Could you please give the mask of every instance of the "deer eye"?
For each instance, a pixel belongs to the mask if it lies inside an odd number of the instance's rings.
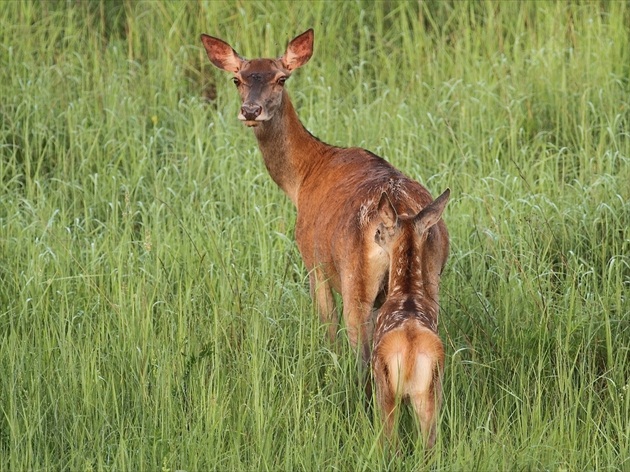
[[[277,79],[277,84],[281,86],[284,86],[285,82],[286,82],[287,78],[288,77],[284,76]]]
[[[238,87],[241,83],[241,81],[236,77],[235,76],[232,80],[234,84]]]

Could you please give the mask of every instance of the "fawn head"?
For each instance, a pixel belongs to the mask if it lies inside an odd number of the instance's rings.
[[[446,189],[440,196],[415,215],[409,216],[398,215],[386,193],[382,194],[378,207],[378,211],[381,221],[377,227],[375,241],[390,256],[390,281],[389,290],[395,291],[399,289],[407,292],[414,289],[420,283],[437,302],[437,288],[443,267],[444,261],[425,251],[426,242],[431,236],[431,230],[441,217],[450,195],[450,190]]]
[[[241,98],[241,106],[238,118],[248,126],[256,126],[263,122],[271,120],[282,103],[284,92],[284,84],[294,70],[305,64],[311,57],[313,51],[314,31],[310,29],[290,41],[283,56],[276,59],[256,59],[248,60],[243,58],[227,43],[220,39],[205,34],[201,34],[201,40],[212,63],[219,68],[234,74],[233,79]]]

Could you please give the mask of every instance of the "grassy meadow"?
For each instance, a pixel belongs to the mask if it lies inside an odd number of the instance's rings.
[[[630,6],[627,2],[359,1],[338,2],[206,1],[15,1],[0,1],[0,470],[294,471],[469,470],[629,471],[630,465]],[[427,459],[413,437],[411,417],[402,417],[403,451],[393,456],[379,448],[379,426],[361,388],[359,365],[342,331],[338,345],[328,343],[309,296],[307,275],[294,242],[295,209],[267,174],[252,132],[237,121],[238,97],[229,75],[211,66],[198,38],[202,32],[223,38],[245,57],[280,56],[289,40],[312,26],[315,30],[315,53],[310,62],[291,77],[287,87],[304,125],[321,140],[341,146],[362,146],[384,157],[437,195],[448,186],[453,193],[444,217],[451,236],[451,254],[441,285],[440,334],[446,346],[444,401],[435,453]]]

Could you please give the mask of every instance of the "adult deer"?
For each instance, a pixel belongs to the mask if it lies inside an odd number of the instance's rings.
[[[397,400],[408,399],[418,418],[426,446],[430,449],[435,443],[437,415],[441,404],[442,378],[444,363],[444,352],[443,345],[437,333],[438,315],[437,289],[426,272],[427,260],[435,257],[425,248],[440,231],[439,223],[450,194],[448,188],[442,195],[414,216],[399,216],[386,194],[382,195],[378,208],[381,221],[376,230],[375,242],[388,253],[390,259],[388,293],[387,298],[377,315],[372,356],[373,375],[376,385],[376,397],[383,417],[385,435],[391,437],[393,432],[394,414]],[[432,264],[439,266],[444,262],[438,257]]]
[[[276,59],[244,59],[228,44],[220,39],[202,34],[201,39],[210,60],[215,66],[231,73],[242,102],[238,118],[247,126],[252,127],[266,166],[273,180],[287,195],[297,208],[296,241],[309,274],[310,288],[322,321],[328,324],[329,337],[335,340],[338,327],[338,318],[332,289],[341,294],[344,320],[351,345],[360,348],[364,361],[369,362],[372,328],[372,311],[378,295],[385,291],[388,256],[374,241],[376,207],[382,192],[387,192],[398,213],[416,213],[433,200],[424,186],[408,178],[383,159],[364,149],[331,146],[315,138],[302,125],[284,87],[286,81],[294,70],[304,65],[313,53],[314,30],[310,29],[290,41],[284,54]],[[428,244],[428,249],[438,260],[445,260],[448,252],[448,233],[441,221]],[[436,283],[442,266],[430,264],[431,273],[426,276]]]

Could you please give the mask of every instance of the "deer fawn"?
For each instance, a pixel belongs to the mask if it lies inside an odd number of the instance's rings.
[[[364,149],[331,146],[314,137],[303,127],[284,87],[286,81],[294,70],[304,65],[313,53],[314,31],[310,29],[289,42],[284,54],[276,59],[244,59],[228,44],[220,39],[202,34],[201,39],[210,60],[217,67],[231,73],[241,99],[239,118],[245,125],[252,128],[271,178],[287,195],[297,208],[296,241],[309,275],[311,293],[322,321],[328,324],[329,337],[334,340],[337,334],[338,318],[332,290],[341,293],[344,319],[351,345],[359,348],[365,363],[369,361],[372,330],[372,311],[377,299],[386,290],[388,263],[387,255],[375,242],[377,204],[382,193],[387,192],[398,213],[416,213],[433,200],[424,186],[408,178],[383,159]],[[440,221],[428,243],[430,253],[439,259],[446,259],[448,252],[448,234],[444,224]],[[439,272],[435,271],[425,277],[438,278]]]
[[[375,233],[375,242],[389,254],[390,262],[388,292],[387,298],[377,315],[372,356],[373,375],[376,385],[376,397],[383,417],[385,434],[390,438],[393,432],[394,412],[398,399],[408,399],[419,420],[422,434],[428,449],[435,444],[437,414],[441,404],[441,379],[444,363],[444,351],[442,343],[437,334],[438,314],[438,286],[429,274],[441,267],[444,262],[440,255],[436,259],[426,248],[440,232],[438,224],[450,194],[448,188],[442,195],[414,216],[398,215],[386,193],[382,195],[378,208],[381,221]]]

